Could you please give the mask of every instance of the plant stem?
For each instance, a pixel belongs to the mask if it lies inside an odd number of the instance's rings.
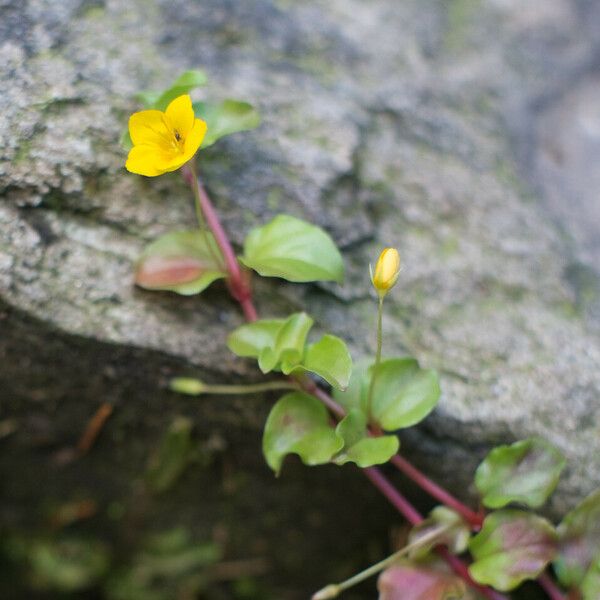
[[[379,296],[378,307],[377,330],[377,345],[375,361],[374,365],[372,369],[372,374],[368,391],[367,402],[367,413],[370,421],[372,413],[372,399],[374,388],[374,384],[377,377],[378,368],[381,361],[382,345],[382,329],[383,307],[383,296]]]
[[[365,474],[372,482],[394,506],[411,524],[415,525],[423,521],[423,517],[404,497],[376,467],[370,467],[362,470]],[[472,579],[465,564],[458,558],[450,553],[446,548],[441,547],[436,550],[460,577],[470,586],[476,589],[481,594],[490,600],[509,600],[506,596],[488,587],[480,585]]]
[[[548,573],[542,573],[537,580],[539,584],[544,590],[548,595],[551,600],[565,600],[565,597],[562,592],[557,586],[553,580]]]
[[[507,596],[489,587],[484,586],[474,581],[470,575],[467,565],[459,558],[453,555],[444,547],[439,547],[435,550],[452,568],[456,574],[460,576],[468,585],[476,590],[482,595],[490,600],[510,600]]]
[[[223,256],[214,249],[213,240],[210,239],[207,233],[207,225],[201,204],[199,184],[196,172],[195,162],[193,158],[186,166],[189,171],[189,180],[194,196],[194,205],[199,228],[204,241],[213,259],[220,269],[225,269],[225,266],[223,262]]]
[[[410,524],[415,525],[423,521],[423,517],[412,505],[390,482],[381,472],[377,467],[369,467],[362,470],[365,475],[381,492],[388,500],[406,519]]]
[[[293,389],[298,390],[298,385],[290,381],[283,380],[279,381],[273,381],[253,384],[241,385],[206,384],[201,394],[233,395],[242,394],[247,394],[284,389]]]
[[[207,222],[225,259],[230,279],[232,295],[239,303],[244,313],[246,320],[250,322],[257,320],[257,312],[252,300],[251,288],[244,280],[236,257],[228,238],[221,225],[217,215],[203,187],[194,176],[198,186],[200,204]],[[410,523],[416,524],[424,519],[412,505],[383,475],[376,467],[371,467],[362,470],[371,481]],[[470,577],[466,565],[459,559],[446,551],[442,556],[450,564],[457,574],[489,600],[509,600],[506,596],[490,588],[479,585]],[[304,389],[322,400],[335,415],[343,417],[345,413],[344,409],[338,404],[324,391],[307,377],[302,382]]]
[[[306,392],[317,397],[339,420],[343,419],[346,414],[345,409],[332,398],[326,391],[321,388],[307,375],[297,377],[297,381]]]
[[[242,271],[233,249],[208,196],[196,173],[193,161],[190,161],[190,168],[193,180],[191,184],[199,206],[206,222],[213,235],[225,262],[225,267],[228,273],[231,295],[239,302],[247,320],[251,322],[257,320],[257,312],[252,302],[249,281]]]
[[[479,529],[483,522],[483,515],[477,513],[461,502],[444,489],[431,480],[403,457],[398,454],[390,458],[390,462],[426,492],[450,508],[461,514],[474,529]]]
[[[453,526],[451,525],[446,525],[428,533],[389,556],[346,580],[337,584],[331,584],[323,588],[313,595],[312,600],[329,600],[338,596],[341,592],[358,584],[393,564],[400,558],[414,550],[424,545],[434,542]]]

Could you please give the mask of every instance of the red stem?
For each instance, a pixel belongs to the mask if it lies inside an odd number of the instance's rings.
[[[544,590],[548,595],[551,600],[565,600],[565,597],[554,581],[549,575],[548,573],[542,573],[537,580],[539,584]]]
[[[423,521],[423,517],[412,505],[390,482],[381,472],[377,467],[370,467],[361,470],[367,477],[382,493],[389,501],[412,525],[416,525]],[[482,595],[491,600],[509,600],[506,596],[488,587],[479,584],[473,580],[468,571],[467,565],[460,559],[452,554],[444,547],[439,547],[435,549],[452,568],[467,584],[475,589]]]
[[[252,300],[251,288],[248,281],[242,272],[232,247],[208,196],[204,188],[196,177],[190,177],[184,170],[184,176],[189,184],[198,186],[200,202],[208,227],[210,228],[223,255],[229,275],[230,289],[233,296],[239,303],[248,322],[257,321],[258,315]],[[396,467],[434,497],[463,515],[473,527],[479,528],[484,518],[470,509],[428,478],[398,454],[391,461]],[[405,518],[413,525],[420,523],[424,518],[376,467],[361,469],[370,480]],[[461,578],[468,584],[490,600],[509,600],[506,596],[488,587],[482,586],[472,579],[464,562],[448,552],[447,548],[439,547],[438,552]],[[300,381],[303,388],[309,393],[317,397],[339,418],[343,418],[345,411],[333,398],[313,382],[310,378],[306,377]],[[549,577],[542,575],[538,580],[552,600],[565,600]]]
[[[252,296],[249,278],[241,269],[235,253],[204,187],[196,175],[194,165],[190,163],[189,173],[184,170],[184,176],[190,185],[196,186],[200,206],[208,227],[211,231],[222,254],[228,274],[228,280],[231,294],[239,303],[244,313],[246,320],[250,322],[256,321],[258,317],[256,309],[252,301]]]
[[[412,505],[390,482],[381,472],[377,467],[369,467],[361,470],[367,477],[382,493],[397,510],[413,525],[415,525],[423,521],[423,517]]]
[[[299,383],[306,392],[317,397],[339,420],[343,419],[346,414],[346,412],[343,407],[339,404],[326,392],[321,388],[311,379],[307,376],[298,379]]]
[[[481,514],[476,513],[430,479],[400,455],[396,455],[390,459],[392,463],[396,467],[425,491],[445,505],[453,509],[464,517],[471,526],[475,529],[480,529],[484,518]]]
[[[455,573],[461,577],[468,585],[475,589],[482,595],[491,600],[509,600],[507,596],[489,587],[483,586],[474,581],[470,575],[467,565],[459,558],[451,554],[447,548],[440,546],[436,548],[437,553],[451,566]]]

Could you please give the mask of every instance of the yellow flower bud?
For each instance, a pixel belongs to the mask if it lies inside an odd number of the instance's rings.
[[[371,270],[371,279],[374,287],[381,298],[386,295],[389,290],[395,285],[400,271],[401,262],[399,252],[394,248],[386,248],[381,253],[376,264],[374,272]]]

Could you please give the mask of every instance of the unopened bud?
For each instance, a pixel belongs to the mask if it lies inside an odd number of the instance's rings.
[[[339,586],[334,584],[330,584],[321,590],[317,592],[312,596],[311,600],[330,600],[339,596],[340,591]]]
[[[202,394],[205,390],[206,386],[200,379],[180,377],[171,380],[168,387],[173,391],[183,394],[195,396]]]
[[[401,263],[399,252],[394,248],[386,248],[381,253],[376,264],[375,269],[371,271],[371,277],[373,285],[381,298],[383,298],[391,288],[395,285],[400,271]]]

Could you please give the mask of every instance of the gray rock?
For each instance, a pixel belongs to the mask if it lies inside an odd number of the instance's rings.
[[[31,357],[8,357],[12,362],[36,360],[37,349],[51,332],[86,343],[79,370],[94,369],[93,348],[112,344],[124,358],[144,351],[218,380],[256,376],[252,366],[234,358],[224,345],[226,333],[242,319],[220,285],[201,297],[188,299],[136,290],[132,284],[132,264],[146,242],[171,229],[187,227],[195,221],[188,191],[175,174],[149,180],[126,173],[118,139],[138,89],[160,89],[186,68],[203,67],[210,74],[212,98],[241,97],[259,105],[265,122],[256,132],[236,135],[201,154],[200,169],[233,241],[239,245],[248,229],[282,211],[302,216],[330,230],[343,250],[349,272],[345,286],[302,286],[256,280],[256,301],[263,316],[278,316],[307,306],[320,326],[348,339],[355,359],[374,351],[374,301],[370,293],[367,265],[384,245],[399,246],[405,266],[398,286],[387,303],[385,354],[410,353],[442,373],[443,397],[437,410],[421,427],[402,436],[405,452],[463,497],[474,468],[490,446],[540,434],[564,451],[570,463],[549,510],[555,517],[600,484],[600,357],[598,167],[600,158],[597,67],[600,14],[594,2],[555,0],[524,5],[516,0],[337,0],[294,3],[286,0],[106,2],[32,0],[1,2],[0,37],[0,295],[9,313],[31,324]],[[21,381],[4,375],[3,399],[37,389],[21,370]],[[43,400],[63,409],[74,402],[66,379]],[[121,396],[121,402],[145,405],[134,387]],[[79,420],[57,436],[74,437],[82,424]],[[2,323],[9,337],[18,331],[9,318]],[[94,393],[111,395],[110,377]],[[158,392],[152,410],[160,412],[160,400],[173,397]],[[164,376],[147,370],[157,390]],[[94,397],[86,393],[88,413],[93,413]],[[258,440],[260,422],[249,427]],[[10,439],[19,444],[20,428]]]

